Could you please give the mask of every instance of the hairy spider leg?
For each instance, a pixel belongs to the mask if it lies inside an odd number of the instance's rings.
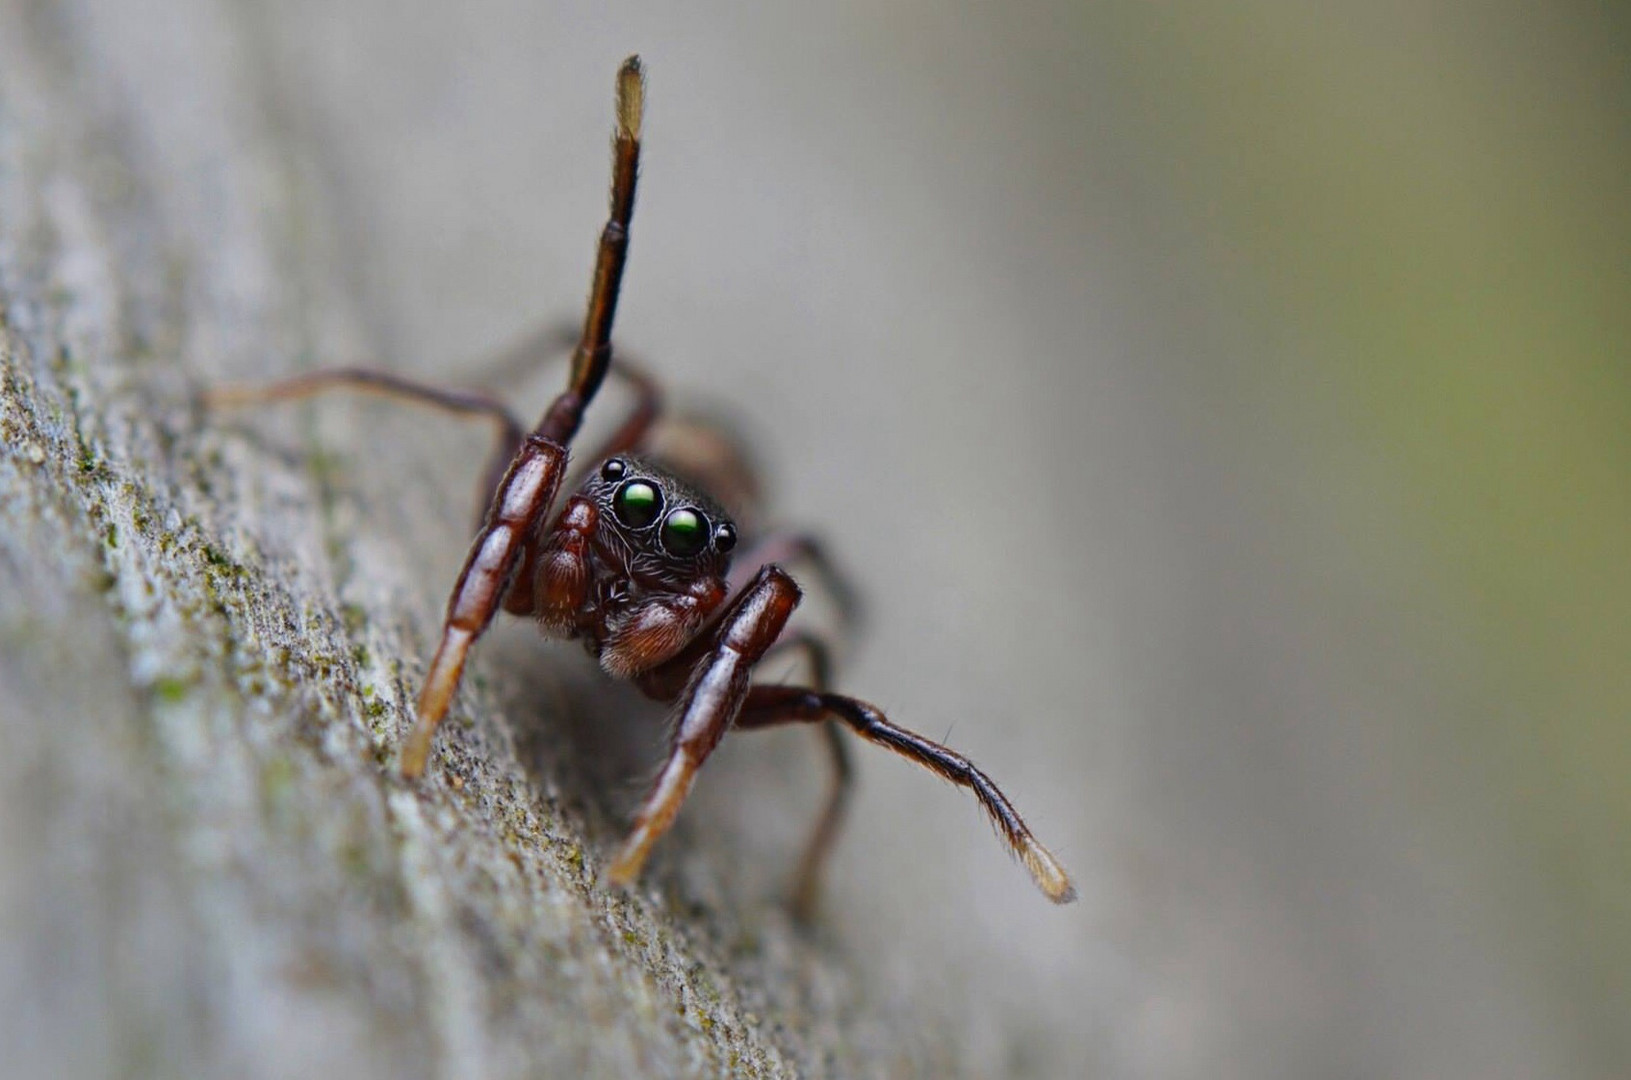
[[[639,451],[648,434],[661,415],[663,403],[662,391],[656,380],[641,366],[628,360],[626,356],[620,355],[614,361],[612,372],[625,382],[633,393],[634,399],[620,424],[598,444],[591,453],[580,457],[579,467],[567,485],[567,490],[577,490],[592,472],[606,460],[617,455]]]
[[[834,847],[853,790],[854,774],[845,739],[836,722],[828,719],[821,731],[832,767],[832,782],[826,801],[802,853],[791,887],[794,915],[807,922],[813,917],[819,898],[824,867]],[[644,693],[659,701],[674,701],[684,693],[702,662],[715,648],[715,635],[705,630],[671,660],[633,676]],[[833,669],[832,651],[826,640],[806,629],[784,633],[765,650],[764,661],[785,652],[801,651],[809,665],[809,680],[821,693],[830,689]],[[769,568],[785,575],[778,564],[765,563],[759,556],[761,551],[798,554],[802,537],[790,534],[750,550],[747,563],[754,577],[728,587],[730,599],[721,622],[731,618],[736,606]]]
[[[385,371],[361,367],[343,367],[307,373],[264,385],[216,387],[203,391],[202,401],[209,408],[225,408],[296,400],[336,390],[354,390],[443,410],[465,417],[481,417],[495,423],[496,441],[486,470],[476,522],[479,528],[488,507],[488,494],[496,488],[515,456],[525,436],[526,428],[509,408],[484,392],[437,387]]]
[[[797,585],[780,567],[766,566],[729,608],[709,638],[709,649],[704,659],[694,667],[676,713],[668,757],[636,815],[632,829],[605,873],[609,883],[626,886],[638,876],[654,843],[669,830],[701,766],[730,727],[748,693],[753,668],[780,636],[801,595]],[[679,656],[664,666],[677,665]]]
[[[338,389],[350,389],[427,405],[457,414],[487,418],[497,424],[500,441],[512,447],[520,443],[527,429],[505,405],[485,393],[436,387],[384,371],[360,367],[344,367],[306,373],[265,385],[216,387],[203,391],[202,399],[208,407],[221,408],[295,400]]]
[[[861,620],[863,610],[858,592],[829,556],[822,541],[811,534],[799,532],[779,532],[757,539],[735,562],[728,580],[729,589],[733,595],[745,587],[760,567],[770,564],[785,565],[802,564],[810,569],[835,605],[840,622],[845,630],[853,629]]]
[[[487,520],[474,540],[448,604],[441,635],[416,704],[416,721],[402,752],[401,771],[410,780],[423,773],[435,731],[450,704],[472,645],[491,621],[515,577],[527,549],[541,540],[541,527],[563,478],[569,444],[581,425],[584,412],[605,378],[611,359],[611,334],[625,265],[637,182],[644,89],[640,59],[630,56],[619,69],[609,217],[601,233],[583,330],[574,354],[567,388],[552,402],[522,446],[494,493]]]
[[[726,617],[767,567],[773,566],[785,574],[784,561],[813,557],[812,564],[823,587],[834,593],[841,620],[848,626],[844,602],[839,593],[851,591],[813,538],[803,533],[774,534],[755,544],[739,557],[725,583],[724,603],[717,608],[720,618]],[[645,695],[657,701],[671,702],[680,696],[696,666],[712,650],[713,636],[705,626],[681,651],[665,662],[636,667],[631,674]],[[833,671],[832,651],[828,643],[801,631],[783,637],[776,647],[806,647],[805,652],[812,665],[813,677],[823,691],[829,687]],[[850,619],[856,615],[854,604],[848,608]]]
[[[505,611],[518,616],[537,616],[543,628],[559,636],[571,636],[576,614],[583,601],[588,583],[588,547],[599,513],[593,502],[571,495],[554,522],[543,536],[528,542],[513,582],[502,603]],[[607,458],[636,449],[661,412],[661,392],[656,382],[642,369],[618,357],[610,371],[630,384],[636,399],[625,418],[565,484],[566,490],[578,490],[587,474]]]
[[[266,384],[208,388],[201,395],[202,404],[210,408],[229,408],[297,400],[339,390],[358,391],[393,400],[432,407],[463,417],[483,418],[495,423],[497,436],[491,460],[478,490],[482,501],[474,522],[479,529],[490,506],[490,494],[497,489],[527,434],[527,428],[508,407],[486,392],[439,386],[378,369],[361,366],[318,370]],[[659,385],[644,368],[620,355],[613,357],[608,373],[628,383],[635,399],[623,421],[585,461],[590,469],[609,456],[637,449],[661,413],[662,394]],[[581,477],[562,486],[571,491],[581,484]]]
[[[1008,799],[987,775],[955,751],[890,722],[878,708],[853,698],[805,687],[756,685],[748,692],[735,723],[741,729],[768,727],[788,723],[839,720],[864,739],[896,752],[974,793],[1008,847],[1030,873],[1041,891],[1055,903],[1068,903],[1076,898],[1075,888],[1061,863],[1036,839]]]
[[[488,527],[490,514],[500,509],[500,500],[488,494],[508,488],[510,507],[496,523],[510,529],[537,522],[548,510],[561,486],[558,480],[546,500],[540,492],[527,490],[529,471],[518,481],[508,477],[524,450],[528,436],[523,425],[508,408],[486,393],[438,387],[384,371],[365,368],[337,368],[308,373],[265,385],[212,388],[204,392],[203,401],[208,407],[223,408],[296,400],[336,390],[355,390],[493,421],[499,430],[494,459],[481,486],[483,511],[477,520],[478,530]],[[626,417],[597,451],[594,461],[637,447],[659,414],[661,397],[657,383],[643,370],[618,357],[612,361],[610,373],[630,383],[636,398]],[[533,586],[541,543],[526,542],[521,566],[503,600],[503,609],[518,615],[535,615]],[[479,609],[466,605],[460,616],[463,622],[479,618]],[[497,583],[477,574],[481,595]],[[469,594],[471,582],[465,579],[454,590],[456,594]],[[564,511],[558,526],[571,525]],[[539,508],[529,520],[527,506]],[[480,625],[464,628],[479,634]],[[473,569],[467,558],[464,575]]]

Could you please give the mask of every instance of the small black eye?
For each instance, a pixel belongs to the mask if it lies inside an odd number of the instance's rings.
[[[614,481],[622,478],[626,471],[626,463],[619,459],[614,458],[605,462],[602,466],[600,472],[601,477],[608,481]]]
[[[647,527],[657,520],[661,513],[663,501],[661,491],[652,483],[639,479],[632,479],[624,483],[613,498],[613,508],[617,517],[626,527],[637,529]]]
[[[719,524],[714,533],[714,547],[721,553],[728,553],[736,547],[737,539],[736,530],[732,524],[726,522]]]
[[[664,522],[661,534],[662,544],[669,553],[682,557],[695,556],[707,547],[709,533],[709,526],[705,517],[697,511],[687,508],[679,508],[670,512]]]

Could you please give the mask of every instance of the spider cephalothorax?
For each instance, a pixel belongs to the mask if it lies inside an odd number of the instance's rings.
[[[722,577],[729,571],[730,557],[737,544],[736,526],[722,507],[710,496],[655,461],[624,454],[605,461],[579,491],[599,505],[602,514],[598,545],[608,557],[617,559],[616,569],[642,583],[661,588],[700,575]]]
[[[618,885],[634,881],[655,841],[670,827],[701,765],[725,732],[799,723],[819,723],[835,769],[833,789],[800,865],[795,894],[797,910],[808,913],[849,792],[851,773],[841,728],[914,761],[974,794],[1003,839],[1051,901],[1067,902],[1076,896],[1069,878],[991,779],[958,753],[895,724],[864,701],[829,691],[830,655],[820,636],[787,625],[803,594],[780,563],[798,561],[815,569],[832,591],[842,615],[856,606],[811,537],[799,533],[766,535],[737,553],[737,528],[713,498],[638,453],[647,444],[659,412],[655,383],[636,369],[612,362],[611,333],[626,255],[638,168],[644,81],[638,59],[631,57],[619,71],[610,219],[602,231],[587,311],[567,385],[530,432],[504,405],[483,394],[439,389],[376,370],[346,369],[318,372],[257,390],[216,393],[218,403],[286,399],[340,386],[373,390],[497,421],[505,470],[488,483],[488,508],[451,595],[441,633],[416,704],[416,721],[402,748],[401,772],[412,779],[424,772],[436,729],[454,698],[469,651],[499,610],[533,618],[551,636],[581,639],[607,672],[633,680],[648,696],[675,705],[669,755],[605,876]],[[596,454],[594,471],[549,520],[583,414],[609,372],[622,375],[636,391],[636,406]],[[753,682],[754,667],[775,650],[797,648],[809,661],[811,686]]]
[[[537,562],[533,590],[535,612],[544,630],[556,637],[578,637],[609,672],[627,678],[673,658],[726,599],[731,553],[737,545],[737,529],[716,501],[655,462],[626,453],[608,458],[588,477],[575,495],[569,497]]]

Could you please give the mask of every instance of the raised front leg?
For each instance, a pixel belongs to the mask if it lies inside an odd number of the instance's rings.
[[[620,68],[617,80],[617,125],[614,136],[610,213],[599,240],[587,311],[566,389],[554,399],[518,452],[494,494],[487,520],[476,538],[451,595],[441,637],[416,705],[416,723],[403,750],[402,775],[413,779],[423,773],[434,732],[451,702],[472,644],[487,627],[514,581],[524,555],[540,540],[541,525],[555,497],[566,467],[567,447],[581,425],[584,412],[604,380],[611,361],[611,335],[625,262],[637,183],[644,87],[639,58],[630,56]]]
[[[776,566],[765,566],[723,617],[714,635],[712,649],[694,670],[681,700],[668,759],[636,816],[634,826],[607,870],[607,881],[626,886],[638,876],[654,843],[668,830],[693,783],[697,771],[732,724],[748,693],[752,669],[779,637],[801,596],[797,584]]]

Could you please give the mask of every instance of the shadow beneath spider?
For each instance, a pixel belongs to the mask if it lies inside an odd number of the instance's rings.
[[[518,763],[537,789],[580,826],[597,866],[620,846],[668,751],[670,706],[648,700],[631,683],[606,676],[576,644],[542,640],[525,625],[493,630],[487,642],[493,669],[504,672],[500,693]],[[809,733],[786,730],[735,741],[730,735],[710,759],[712,780],[690,795],[671,831],[656,845],[640,878],[682,911],[762,910],[768,899],[786,899],[800,846],[825,794],[820,742]]]
[[[524,626],[517,632],[494,632],[489,643],[495,667],[505,672],[503,699],[517,758],[526,774],[541,790],[558,794],[564,809],[582,816],[591,841],[608,850],[619,841],[667,750],[666,706],[651,701],[629,683],[607,677],[575,643],[544,641]]]

